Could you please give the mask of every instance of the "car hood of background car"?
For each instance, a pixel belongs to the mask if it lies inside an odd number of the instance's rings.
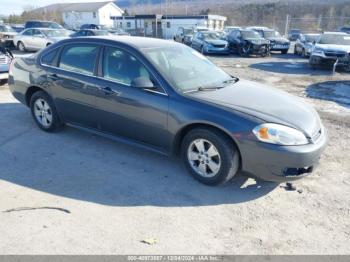
[[[316,44],[316,47],[323,48],[321,49],[327,50],[342,51],[346,52],[350,52],[350,45],[342,45],[326,44]]]
[[[17,35],[17,32],[0,32],[0,34],[4,35],[13,36]]]
[[[223,45],[227,44],[227,41],[218,39],[216,40],[205,40],[205,42],[213,45]]]
[[[287,43],[285,44],[289,43],[289,40],[285,38],[281,37],[274,37],[272,38],[267,38],[268,40],[273,41],[279,43]]]
[[[246,38],[243,40],[248,41],[254,44],[258,45],[265,44],[269,44],[269,41],[265,39],[250,38]]]
[[[49,39],[55,42],[57,42],[61,40],[67,39],[70,37],[49,37]]]
[[[240,80],[239,82],[223,88],[213,91],[202,91],[188,94],[192,97],[221,106],[228,108],[254,116],[268,122],[281,124],[293,127],[303,131],[310,137],[318,131],[321,126],[319,117],[313,107],[309,105],[300,98],[288,94],[277,89],[261,85],[255,82],[244,80]]]

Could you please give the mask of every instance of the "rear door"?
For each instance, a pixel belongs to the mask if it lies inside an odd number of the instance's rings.
[[[77,44],[67,44],[62,48],[56,67],[49,67],[47,77],[50,84],[58,111],[65,121],[83,126],[96,128],[97,124],[96,119],[96,101],[95,96],[97,93],[98,87],[95,75],[97,69],[96,64],[100,48],[98,44],[82,43]]]
[[[168,96],[154,76],[137,55],[135,55],[130,51],[116,47],[112,47],[106,46],[100,59],[101,67],[101,77],[99,83],[101,89],[97,97],[99,128],[105,132],[116,134],[120,136],[153,146],[162,151],[168,150],[169,144],[169,139],[167,126],[168,104]],[[154,90],[143,89],[132,86],[132,80],[139,77],[145,77],[151,80],[158,88]]]

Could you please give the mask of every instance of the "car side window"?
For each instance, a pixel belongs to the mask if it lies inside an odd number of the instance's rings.
[[[34,30],[31,29],[27,30],[24,32],[23,31],[23,35],[27,35],[28,36],[33,35],[33,31]]]
[[[41,31],[37,29],[33,29],[33,35],[36,36],[42,35]]]
[[[133,80],[139,77],[145,77],[151,79],[148,71],[142,63],[136,58],[130,54],[124,51],[117,48],[111,47],[105,47],[103,57],[103,77],[112,80],[114,80],[123,84],[130,86]]]
[[[41,62],[43,65],[47,65],[52,66],[56,57],[57,53],[58,53],[58,49],[55,49],[45,54],[41,57]]]
[[[59,68],[66,70],[75,72],[88,75],[93,75],[96,59],[98,52],[99,48],[97,45],[89,44],[78,44],[74,45],[67,45],[62,51],[59,64]]]

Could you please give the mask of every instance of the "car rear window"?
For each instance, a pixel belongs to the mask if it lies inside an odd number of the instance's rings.
[[[63,50],[60,59],[59,67],[66,70],[70,71],[84,74],[89,75],[93,75],[96,58],[98,51],[99,46],[90,44],[83,44],[79,45],[67,45]]]

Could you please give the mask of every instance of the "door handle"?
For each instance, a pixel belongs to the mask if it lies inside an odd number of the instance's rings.
[[[103,88],[99,88],[107,95],[113,95],[111,94],[119,96],[121,95],[121,92],[116,91],[109,87],[101,87]]]

